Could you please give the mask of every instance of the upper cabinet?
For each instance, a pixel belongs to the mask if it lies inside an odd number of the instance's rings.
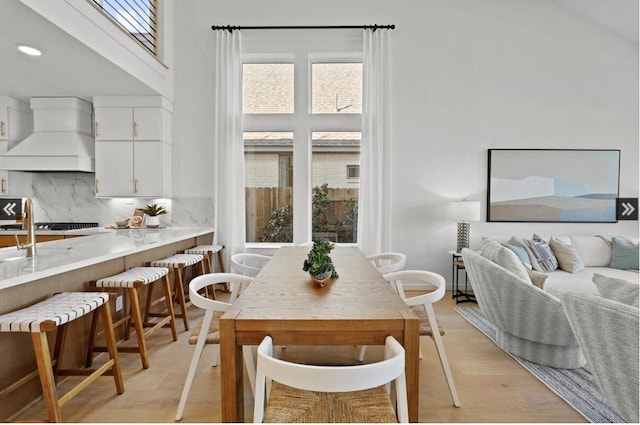
[[[4,153],[26,137],[33,131],[33,116],[29,104],[7,96],[0,96],[0,154]]]
[[[96,172],[95,189],[97,197],[171,197],[171,103],[161,96],[129,96],[121,97],[101,96],[94,97],[96,154],[95,158]]]
[[[4,170],[0,170],[0,197],[8,196],[11,197],[27,197],[32,196],[32,177],[31,173]]]

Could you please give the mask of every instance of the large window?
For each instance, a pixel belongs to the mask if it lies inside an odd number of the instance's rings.
[[[335,56],[296,52],[279,59],[274,56],[267,60],[246,60],[243,69],[243,95],[247,242],[298,243],[317,237],[325,237],[338,243],[355,243],[357,239],[357,224],[360,150],[360,117],[362,101],[362,65],[356,57]]]

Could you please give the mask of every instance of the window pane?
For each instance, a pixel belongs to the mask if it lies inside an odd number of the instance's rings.
[[[358,166],[357,176],[359,176],[360,146],[360,132],[312,132],[312,139],[313,152],[312,157],[312,237],[323,237],[341,243],[357,243],[357,222],[359,177],[350,176],[348,170]]]
[[[294,113],[294,64],[270,64],[243,64],[243,113],[248,114],[261,114]]]
[[[312,113],[316,114],[325,113],[361,113],[362,109],[362,63],[312,63]]]
[[[293,242],[293,132],[244,132],[244,139],[246,216],[246,224],[247,242]]]

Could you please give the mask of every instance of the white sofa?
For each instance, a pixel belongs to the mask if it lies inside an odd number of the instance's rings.
[[[565,271],[559,268],[551,272],[544,273],[548,275],[542,288],[546,292],[558,296],[565,292],[585,294],[598,295],[598,291],[592,280],[594,274],[599,274],[636,283],[640,282],[638,270],[610,268],[613,257],[612,237],[592,236],[558,236],[557,238],[572,246],[584,265],[584,270],[573,273]],[[489,239],[505,245],[512,237],[493,236]],[[633,243],[638,245],[638,237],[623,237]],[[541,239],[549,243],[551,236],[540,235]],[[524,238],[516,238],[522,242]]]
[[[575,263],[573,269],[582,269],[573,273],[555,269],[544,274],[528,268],[522,258],[529,258],[528,251],[518,253],[512,247],[518,241],[528,244],[519,238],[484,238],[479,252],[464,248],[462,255],[469,278],[481,311],[496,327],[497,343],[504,350],[533,362],[559,368],[575,368],[583,366],[586,361],[570,326],[560,300],[561,293],[571,293],[598,294],[598,290],[592,280],[595,273],[615,277],[638,284],[638,271],[616,269],[608,266],[613,260],[612,247],[605,238],[594,236],[556,237],[569,252]],[[533,267],[540,269],[543,259]],[[563,255],[565,267],[568,260]],[[546,237],[538,237],[541,243]],[[546,279],[540,284],[541,276]]]

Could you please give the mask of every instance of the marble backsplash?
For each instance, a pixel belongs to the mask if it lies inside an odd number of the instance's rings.
[[[169,213],[160,217],[162,226],[186,227],[213,227],[213,217],[214,211],[212,198],[182,198],[160,199],[116,198],[96,198],[94,191],[94,174],[88,173],[64,172],[53,173],[32,173],[32,191],[31,195],[34,205],[34,217],[36,222],[98,222],[100,226],[108,226],[124,218],[130,218],[136,208],[141,208],[147,203],[155,202],[164,205]]]

